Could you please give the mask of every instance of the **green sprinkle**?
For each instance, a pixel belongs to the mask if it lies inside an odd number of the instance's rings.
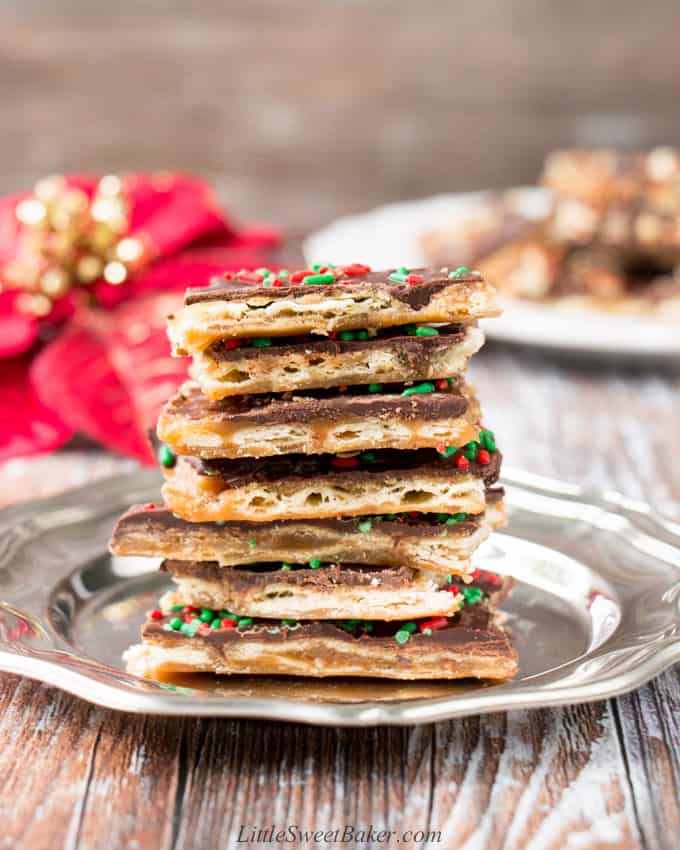
[[[455,377],[447,377],[446,380],[449,385],[453,385],[456,382],[457,378]]]
[[[220,526],[224,526],[226,521],[224,520],[215,520],[214,523],[215,525]]]
[[[293,627],[298,625],[298,621],[294,619],[281,619],[281,624],[289,627]]]
[[[395,633],[394,637],[397,643],[402,644],[402,645],[407,643],[410,637],[410,633],[403,629],[401,629]]]
[[[370,393],[378,393],[382,391],[383,387],[384,386],[380,383],[371,383],[368,388]]]
[[[449,279],[456,279],[461,277],[467,274],[469,274],[469,270],[465,267],[461,266],[454,271],[448,274]]]
[[[287,269],[282,269],[277,272],[277,276],[280,278],[284,278],[289,276],[291,272]]]
[[[205,623],[212,623],[216,616],[214,611],[208,608],[202,608],[199,616],[199,620]]]
[[[478,448],[479,448],[478,443],[473,441],[468,443],[464,445],[462,451],[464,456],[469,460],[473,461],[477,458]]]
[[[292,566],[289,564],[285,562],[281,564],[280,569],[280,570],[284,571],[288,571],[292,570]]]
[[[321,567],[321,561],[318,559],[311,559],[308,563],[310,568],[315,569]]]
[[[448,575],[447,578],[447,585],[449,585],[453,583],[453,577],[452,575]]]
[[[173,468],[176,462],[176,457],[168,445],[162,444],[158,451],[158,459],[161,465],[166,468]]]
[[[453,446],[447,446],[444,451],[445,452],[440,452],[440,456],[447,458],[453,455],[458,451],[457,447]]]
[[[368,340],[369,336],[367,330],[361,329],[363,330],[360,330],[356,331],[356,339],[363,341],[364,341]]]
[[[173,631],[173,630],[170,624],[167,623],[162,626],[163,631]]]
[[[372,524],[371,520],[366,520],[358,523],[358,530],[361,532],[368,532],[372,529]]]
[[[436,328],[427,326],[418,326],[415,331],[415,335],[419,337],[438,336],[439,332]]]
[[[237,619],[237,627],[243,627],[251,625],[253,623],[253,619],[248,617],[242,617]]]
[[[389,520],[393,520],[397,519],[397,515],[395,514],[386,514],[385,517],[385,519]]]
[[[432,633],[432,629],[430,628],[425,628],[422,632],[423,635],[430,636]]]
[[[256,338],[252,340],[252,346],[257,348],[264,347],[268,347],[272,346],[272,338],[262,337],[260,338]]]
[[[452,518],[456,521],[463,521],[467,520],[469,516],[468,513],[463,512],[459,512],[452,515]]]
[[[306,276],[303,280],[302,283],[306,285],[322,285],[332,283],[335,281],[335,275],[328,273],[326,274],[315,274]]]
[[[481,589],[477,587],[462,587],[461,590],[465,600],[465,604],[475,604],[481,601],[483,594]]]
[[[362,621],[358,619],[350,619],[346,620],[342,620],[335,622],[339,627],[349,632],[353,631],[356,626],[360,625]]]
[[[411,396],[410,395],[431,393],[435,391],[435,387],[433,383],[427,382],[423,382],[423,383],[410,387],[404,390],[401,394],[402,397]]]
[[[190,637],[194,637],[200,626],[200,622],[197,618],[188,623],[182,623],[182,624],[179,630],[184,634]]]
[[[172,612],[176,612],[181,611],[186,607],[182,604],[171,605],[170,610]]]
[[[312,265],[312,268],[314,272],[318,272],[322,268],[324,264],[320,263],[316,263]]]
[[[221,622],[221,618],[217,617],[211,622],[210,627],[211,629],[216,630],[220,628],[222,623]]]
[[[254,548],[257,546],[257,542],[254,538],[250,538],[248,541],[248,545],[249,547]]]
[[[181,629],[183,622],[180,618],[176,617],[169,620],[169,624],[172,629],[176,631]]]
[[[493,432],[489,430],[483,430],[479,431],[479,441],[485,449],[486,449],[490,452],[496,452],[496,447],[495,436]]]
[[[255,273],[258,274],[265,276],[268,276],[272,274],[272,272],[269,268],[263,267],[262,267],[255,270]]]
[[[235,615],[229,611],[227,610],[219,610],[221,611],[217,612],[217,616],[220,618],[235,619]]]
[[[362,626],[365,632],[369,634],[373,632],[374,625],[373,622],[367,621],[362,622]]]
[[[339,339],[343,341],[351,341],[355,339],[355,333],[350,330],[346,330],[339,333]]]
[[[388,276],[388,281],[395,283],[404,283],[406,279],[406,275],[396,272],[392,273]]]
[[[415,336],[417,329],[417,325],[413,324],[407,324],[402,326],[401,330],[408,335]]]
[[[184,519],[178,514],[173,512],[173,517],[179,520],[180,520]]]
[[[438,513],[437,515],[436,513],[436,517],[440,522],[444,523],[449,519],[450,515],[445,513]]]
[[[401,629],[406,631],[410,633],[413,633],[417,628],[417,624],[413,622],[409,622],[402,625]]]
[[[376,456],[374,452],[368,451],[366,452],[362,452],[359,456],[361,461],[368,462],[373,462],[376,460]]]

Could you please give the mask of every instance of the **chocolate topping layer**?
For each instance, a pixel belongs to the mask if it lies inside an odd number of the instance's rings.
[[[272,482],[284,479],[306,479],[329,475],[356,481],[386,474],[418,470],[430,476],[453,478],[471,475],[482,479],[488,487],[498,479],[502,454],[498,451],[491,453],[490,462],[486,466],[472,460],[467,467],[457,467],[453,456],[448,458],[433,449],[426,448],[411,450],[380,449],[373,452],[374,461],[361,464],[361,468],[343,469],[332,466],[337,457],[331,454],[315,455],[294,454],[264,458],[208,459],[189,457],[184,459],[194,465],[200,475],[219,477],[225,488],[233,488],[256,482]]]
[[[238,301],[256,297],[264,303],[285,299],[294,299],[309,295],[311,290],[331,299],[349,288],[361,292],[361,291],[386,289],[394,297],[416,310],[428,304],[432,298],[442,290],[450,286],[464,286],[471,283],[477,283],[483,279],[480,274],[472,272],[458,278],[452,279],[448,277],[448,271],[422,268],[410,270],[423,278],[423,283],[411,284],[390,282],[389,277],[396,269],[372,272],[364,275],[344,276],[338,278],[335,283],[318,286],[309,286],[302,284],[292,284],[274,288],[245,282],[237,279],[227,280],[217,278],[209,288],[188,289],[185,295],[185,305],[202,302],[219,300],[228,301]]]
[[[254,524],[241,521],[233,521],[217,524],[213,522],[188,522],[162,506],[147,506],[135,505],[119,518],[113,532],[111,544],[114,548],[130,534],[143,534],[150,537],[161,536],[171,529],[189,535],[201,533],[252,536]],[[443,524],[435,515],[414,512],[399,514],[396,519],[383,518],[373,522],[372,529],[363,532],[370,541],[371,530],[384,532],[393,537],[421,535],[425,537],[446,535],[467,536],[475,534],[483,517],[473,516],[450,525]],[[265,533],[270,529],[275,528],[288,531],[292,534],[297,530],[317,529],[321,536],[325,531],[357,533],[359,525],[365,522],[366,517],[357,516],[345,518],[329,519],[283,520],[257,524],[255,531]],[[503,498],[503,488],[486,489],[486,500],[488,504],[495,504]]]
[[[212,419],[227,421],[234,426],[250,424],[304,424],[327,419],[335,422],[345,419],[378,417],[387,414],[396,420],[405,421],[416,419],[433,420],[462,417],[469,404],[461,390],[455,387],[433,393],[401,396],[402,387],[398,387],[395,392],[368,393],[355,390],[343,394],[333,390],[313,390],[275,394],[233,396],[215,401],[208,399],[196,383],[187,383],[169,402],[164,412],[164,416],[189,420]]]
[[[205,354],[215,360],[225,362],[259,358],[263,356],[292,354],[302,350],[309,355],[319,354],[335,356],[352,352],[380,349],[396,350],[406,365],[417,358],[421,357],[424,351],[430,352],[442,348],[448,348],[463,341],[465,337],[465,325],[459,324],[438,327],[439,336],[414,336],[405,334],[402,327],[381,329],[377,335],[366,340],[351,340],[329,339],[311,335],[299,337],[279,337],[274,339],[275,345],[267,349],[244,346],[233,349],[227,349],[223,340],[217,341],[206,349]]]
[[[273,582],[298,587],[310,587],[330,590],[339,586],[363,587],[371,585],[376,579],[383,588],[405,588],[411,585],[417,574],[417,570],[409,567],[388,567],[380,568],[355,564],[335,564],[312,568],[306,565],[294,566],[288,570],[281,570],[281,563],[261,563],[240,567],[225,568],[214,562],[164,560],[161,569],[173,576],[192,577],[214,581],[228,580],[230,587],[237,591],[265,587]]]
[[[206,630],[189,639],[179,631],[164,630],[163,626],[170,618],[162,620],[146,622],[142,629],[142,639],[154,639],[205,642],[219,645],[244,640],[272,643],[319,638],[337,640],[350,644],[370,642],[375,645],[385,644],[393,648],[395,644],[394,634],[401,628],[401,623],[392,621],[386,622],[374,621],[374,630],[370,635],[364,632],[352,634],[331,621],[316,621],[302,622],[292,626],[282,624],[277,621],[255,618],[252,625],[239,629]],[[455,646],[460,649],[466,645],[473,646],[479,642],[497,639],[510,651],[505,634],[494,622],[494,611],[482,603],[466,606],[450,620],[447,626],[434,630],[428,635],[415,631],[408,642],[402,646],[402,651],[417,651],[418,645],[428,642],[443,646]]]

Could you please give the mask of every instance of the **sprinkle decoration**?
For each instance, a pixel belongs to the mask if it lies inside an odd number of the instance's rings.
[[[405,283],[407,278],[410,274],[408,269],[406,267],[402,267],[391,273],[388,277],[388,280],[391,282],[401,284]]]
[[[402,397],[407,397],[418,394],[427,394],[435,391],[435,385],[430,382],[425,382],[409,387],[400,393]]]
[[[158,459],[161,465],[165,468],[173,468],[176,463],[176,457],[168,445],[162,444],[158,451]]]
[[[334,468],[339,469],[349,469],[358,467],[360,462],[358,458],[354,457],[335,457],[330,461],[330,465]]]
[[[456,269],[448,274],[449,279],[457,279],[462,277],[470,273],[468,268],[461,266]]]

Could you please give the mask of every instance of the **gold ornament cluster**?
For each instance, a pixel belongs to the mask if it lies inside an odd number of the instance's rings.
[[[0,287],[24,290],[17,300],[18,310],[39,317],[48,315],[55,301],[75,287],[86,287],[101,279],[113,285],[123,284],[131,272],[144,261],[145,247],[142,240],[124,235],[129,232],[129,210],[120,177],[109,175],[101,178],[91,199],[84,191],[69,184],[63,176],[53,176],[40,180],[35,186],[32,196],[19,202],[14,213],[22,226],[16,255],[0,272]]]

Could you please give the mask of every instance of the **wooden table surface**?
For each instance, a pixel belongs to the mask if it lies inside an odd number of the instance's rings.
[[[411,846],[561,850],[565,848],[674,848],[680,839],[680,688],[676,670],[625,697],[587,705],[477,717],[421,727],[361,730],[327,729],[255,721],[175,720],[128,716],[92,707],[53,688],[7,676],[0,677],[0,847],[31,850],[59,847],[89,850],[225,850],[232,847],[265,847],[261,841],[237,843],[242,828],[297,825],[305,829],[367,829],[441,833],[429,841],[371,842],[360,846]],[[677,515],[680,496],[680,377],[654,369],[633,371],[622,366],[562,364],[538,354],[490,346],[474,359],[473,370],[490,421],[501,436],[507,463],[592,486],[617,488],[630,496],[652,500],[665,512]],[[11,462],[0,469],[0,492],[5,500],[45,493],[129,466],[129,462],[95,453],[66,451],[43,459]]]

